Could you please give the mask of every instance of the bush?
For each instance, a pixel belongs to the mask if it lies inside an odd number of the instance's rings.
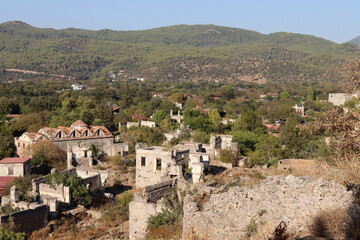
[[[287,240],[290,236],[287,232],[287,226],[285,222],[283,220],[275,229],[272,237],[269,238],[269,240]]]
[[[155,215],[149,217],[147,223],[148,234],[147,235],[147,239],[170,239],[176,237],[176,238],[181,237],[182,229],[183,205],[176,192],[174,190],[169,196],[165,197],[165,206],[166,208],[162,210],[162,212]]]
[[[226,150],[221,150],[220,155],[220,161],[226,163],[234,163],[235,161],[235,155],[231,150],[225,149]]]
[[[127,191],[121,194],[117,202],[108,204],[108,205],[104,207],[102,216],[101,220],[104,221],[108,222],[117,221],[122,221],[120,222],[127,221],[129,218],[129,204],[133,199],[133,194]]]
[[[47,176],[48,180],[48,184],[51,186],[57,184],[62,184],[70,187],[72,202],[76,204],[80,204],[85,206],[89,206],[92,202],[92,198],[90,190],[84,185],[81,178],[75,175],[73,175],[69,176],[66,172],[55,172]]]
[[[27,239],[27,235],[24,233],[16,233],[14,229],[10,227],[0,226],[0,239],[5,240],[25,240]]]
[[[204,132],[197,130],[195,130],[191,137],[193,138],[195,142],[199,142],[205,144],[209,144],[210,139],[210,135]]]

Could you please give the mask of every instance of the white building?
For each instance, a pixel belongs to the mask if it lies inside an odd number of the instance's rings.
[[[74,84],[71,85],[71,86],[73,90],[81,90],[85,88],[82,84],[78,83]]]

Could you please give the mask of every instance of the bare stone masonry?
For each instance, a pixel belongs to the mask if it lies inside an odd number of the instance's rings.
[[[340,185],[334,181],[327,181],[310,177],[295,177],[291,175],[285,177],[281,176],[269,177],[257,185],[252,188],[242,187],[236,187],[230,188],[228,192],[211,195],[209,201],[204,204],[203,211],[199,211],[193,197],[189,195],[185,197],[184,202],[183,233],[183,237],[188,236],[189,233],[202,239],[240,239],[244,238],[247,228],[254,216],[258,216],[259,212],[263,212],[261,220],[271,225],[273,230],[281,221],[286,221],[289,231],[300,233],[306,231],[307,226],[311,224],[311,220],[322,210],[336,208],[341,208],[348,209],[352,204],[352,193],[347,191],[345,187]]]

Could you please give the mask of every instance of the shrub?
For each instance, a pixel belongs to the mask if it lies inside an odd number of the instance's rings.
[[[90,190],[84,185],[81,178],[75,175],[73,175],[69,176],[66,172],[55,172],[47,176],[48,180],[48,184],[51,186],[57,184],[62,184],[70,187],[72,202],[76,204],[80,204],[85,206],[89,206],[92,202],[92,198]]]
[[[285,222],[283,220],[275,229],[272,237],[269,238],[269,240],[287,240],[290,236],[287,232],[287,226]]]
[[[182,229],[183,205],[176,192],[174,190],[169,196],[165,197],[165,207],[162,212],[155,215],[149,217],[147,223],[147,227],[148,231],[147,238],[150,239],[170,239],[174,237],[181,237]]]
[[[220,152],[220,161],[226,163],[234,163],[235,159],[235,155],[234,154],[231,150],[225,149]]]
[[[129,219],[129,204],[133,199],[133,194],[129,192],[125,192],[120,195],[120,196],[117,202],[106,205],[103,209],[103,214],[101,220],[106,222],[121,221],[121,222],[125,221]]]
[[[24,233],[19,233],[15,231],[12,227],[0,226],[0,239],[5,240],[25,240],[27,239],[27,235]]]

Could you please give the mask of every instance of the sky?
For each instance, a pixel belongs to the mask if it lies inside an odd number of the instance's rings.
[[[289,32],[315,35],[339,43],[346,42],[360,35],[360,0],[354,0],[101,0],[0,0],[0,22],[16,20],[25,22],[35,27],[43,27],[59,29],[73,27],[94,30],[104,29],[121,30],[140,30],[180,24],[212,24],[246,29],[260,32],[266,34],[276,32]]]

